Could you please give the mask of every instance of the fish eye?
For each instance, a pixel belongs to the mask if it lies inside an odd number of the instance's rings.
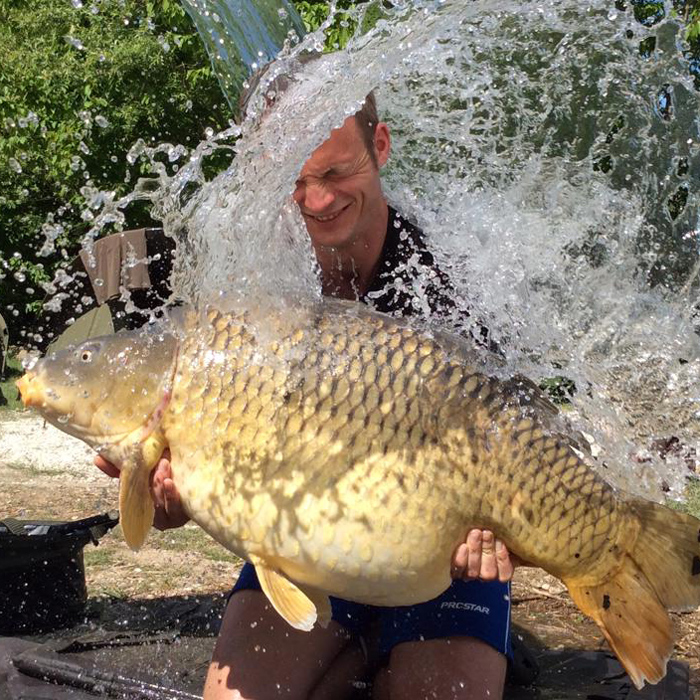
[[[99,349],[99,344],[91,344],[77,349],[76,353],[77,357],[80,362],[87,363],[91,362],[93,358]]]

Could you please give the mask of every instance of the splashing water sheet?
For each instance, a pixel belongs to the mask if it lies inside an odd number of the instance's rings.
[[[688,477],[687,455],[698,447],[700,410],[698,320],[698,206],[700,99],[683,56],[683,25],[670,14],[649,29],[607,1],[506,2],[423,1],[384,3],[371,23],[372,2],[350,11],[358,30],[345,49],[308,62],[299,57],[322,51],[323,29],[302,37],[285,4],[263,21],[277,23],[277,46],[285,45],[253,91],[245,121],[200,143],[176,172],[165,164],[176,146],[136,144],[128,158],[151,162],[152,177],[140,180],[131,194],[119,201],[101,192],[93,228],[84,241],[88,248],[107,224],[118,223],[132,200],[145,199],[177,245],[172,297],[199,304],[226,294],[277,295],[292,308],[299,296],[320,296],[318,273],[304,224],[291,196],[298,173],[309,154],[375,90],[381,114],[392,130],[393,154],[383,176],[388,200],[422,226],[439,262],[455,283],[455,299],[488,325],[507,359],[506,373],[522,372],[537,380],[561,374],[576,383],[570,422],[594,440],[605,475],[630,490],[659,499],[662,489],[679,496]],[[220,35],[234,36],[236,17],[190,1],[187,8],[215,45]],[[231,155],[229,167],[212,178],[205,177],[206,158],[223,150]],[[682,444],[684,457],[660,459],[652,442],[673,438]],[[288,86],[270,105],[270,94],[282,74]],[[654,35],[655,49],[640,52],[640,42]],[[238,93],[221,77],[229,101],[234,104]],[[680,191],[686,194],[683,206],[672,206]],[[249,52],[247,65],[252,68],[260,54]],[[228,54],[221,49],[214,60],[226,63]],[[266,58],[271,48],[258,43]]]

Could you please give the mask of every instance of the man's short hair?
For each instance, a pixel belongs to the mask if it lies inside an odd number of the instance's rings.
[[[374,148],[374,138],[377,124],[379,123],[376,99],[372,90],[366,97],[362,107],[355,115],[356,121],[360,129],[364,143],[371,158],[375,165],[378,165]]]
[[[378,165],[374,148],[374,138],[376,127],[379,122],[376,99],[373,91],[370,91],[359,111],[354,115],[360,130],[366,148],[374,164]],[[264,98],[265,106],[262,111],[270,109],[274,104],[278,96],[287,90],[295,79],[287,73],[282,73],[275,77],[265,86]],[[241,95],[239,101],[239,109],[242,121],[245,117],[250,104],[272,63],[269,63],[259,70],[250,78],[248,87]],[[321,57],[323,54],[311,53],[298,57],[298,63],[303,66]]]

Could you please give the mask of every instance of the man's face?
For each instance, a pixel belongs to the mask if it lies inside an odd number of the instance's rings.
[[[328,140],[315,150],[303,167],[296,184],[294,199],[299,206],[306,223],[309,234],[315,247],[327,247],[342,248],[353,244],[373,231],[384,203],[378,168],[386,162],[389,152],[389,134],[386,125],[380,123],[375,130],[375,147],[376,165],[368,152],[355,117],[349,117],[340,129],[333,130]]]

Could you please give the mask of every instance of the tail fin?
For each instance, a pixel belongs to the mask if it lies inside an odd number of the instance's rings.
[[[673,630],[667,609],[693,609],[700,606],[700,520],[651,502],[635,500],[630,503],[641,524],[639,535],[631,550],[627,552],[621,566],[609,580],[597,585],[580,585],[574,580],[565,581],[575,603],[598,624],[609,643],[638,689],[646,682],[656,683],[664,677],[667,663],[673,649]]]
[[[674,610],[692,610],[700,606],[700,520],[692,516],[672,510],[656,503],[640,500],[636,500],[631,504],[641,523],[641,531],[633,551],[632,556],[649,580],[661,601],[668,608]]]

